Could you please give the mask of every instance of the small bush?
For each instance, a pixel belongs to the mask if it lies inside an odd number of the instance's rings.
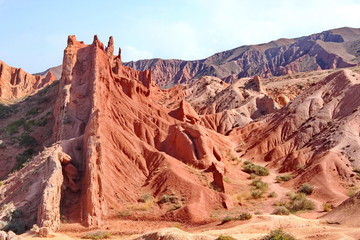
[[[259,179],[254,179],[256,180],[253,180],[251,184],[254,188],[255,189],[256,189],[260,190],[264,192],[268,190],[268,184],[264,182]]]
[[[334,206],[332,204],[328,203],[324,203],[323,206],[323,210],[324,212],[328,212],[332,210]]]
[[[161,198],[159,202],[160,204],[165,203],[171,203],[175,204],[179,203],[179,200],[177,196],[173,194],[169,195],[164,194]]]
[[[298,190],[299,193],[303,193],[307,195],[311,195],[314,189],[314,187],[307,183],[305,183],[301,185]]]
[[[221,235],[217,238],[215,239],[218,240],[235,240],[237,239],[227,235]]]
[[[33,149],[32,148],[25,150],[23,153],[19,154],[16,158],[16,165],[13,167],[12,172],[19,170],[24,167],[25,164],[35,155],[36,151]]]
[[[248,220],[252,218],[252,215],[251,214],[247,212],[244,212],[240,214],[236,219],[237,220]]]
[[[3,119],[9,117],[12,113],[16,112],[16,108],[13,106],[7,106],[0,103],[0,119]]]
[[[102,231],[98,231],[96,232],[91,232],[86,234],[86,235],[81,238],[86,239],[92,239],[94,240],[107,239],[111,237],[111,234],[107,232]]]
[[[252,173],[257,175],[258,176],[265,176],[269,175],[269,173],[268,169],[259,165],[254,164],[248,161],[245,161],[242,167],[243,167],[243,171],[250,174]]]
[[[73,122],[71,118],[71,116],[66,114],[63,119],[63,124],[71,124]]]
[[[34,121],[34,125],[37,126],[43,127],[44,126],[47,124],[47,118],[45,117],[43,117],[38,120]]]
[[[264,193],[263,191],[256,189],[251,191],[251,195],[253,199],[257,199],[262,198],[262,197]]]
[[[224,182],[229,183],[231,182],[229,178],[230,177],[225,176],[223,179]]]
[[[281,175],[276,177],[276,181],[279,182],[283,182],[288,181],[292,179],[292,175],[288,174],[284,174],[286,175]]]
[[[256,179],[252,181],[251,186],[253,186],[252,191],[251,189],[251,194],[252,198],[257,199],[262,197],[264,193],[268,190],[268,184],[264,182],[259,179]]]
[[[138,200],[138,202],[143,202],[144,203],[151,200],[152,198],[152,197],[150,193],[145,193],[147,194],[142,194]]]
[[[252,179],[257,179],[258,177],[256,174],[252,173],[249,175],[249,179],[254,180]]]
[[[276,207],[272,213],[272,214],[277,215],[289,215],[290,213],[288,209],[284,206],[278,206],[280,207]]]
[[[269,193],[268,197],[270,198],[274,198],[277,197],[277,193],[276,192],[273,192]]]
[[[294,212],[308,210],[312,210],[315,208],[315,204],[310,200],[308,199],[304,193],[290,193],[289,196],[289,201],[282,202],[278,203],[279,206],[283,206],[287,208],[290,212]]]
[[[22,146],[28,147],[29,146],[33,145],[37,145],[37,141],[27,133],[22,134],[19,138],[18,136],[19,145]]]
[[[37,115],[35,114],[39,113],[40,108],[38,107],[33,107],[27,111],[26,115]]]
[[[236,217],[230,216],[225,216],[222,220],[221,224],[225,224],[224,223],[236,220],[242,220],[240,221],[248,220],[252,218],[252,214],[247,212],[244,212],[242,213]]]
[[[117,216],[121,218],[125,218],[131,216],[132,215],[131,211],[127,210],[121,210],[123,211],[119,211],[117,215]]]
[[[235,218],[230,216],[225,216],[222,220],[221,224],[225,224],[225,223],[235,220]]]
[[[352,197],[356,195],[359,190],[359,187],[355,186],[352,186],[352,188],[351,186],[347,195],[350,197]]]
[[[281,229],[278,229],[271,232],[267,235],[264,237],[260,239],[263,240],[295,240],[297,239],[290,234],[285,232]]]
[[[6,224],[3,228],[2,230],[7,231],[12,231],[17,234],[21,234],[27,231],[28,229],[28,227],[21,218],[24,217],[22,211],[18,209],[15,209],[10,212],[9,212],[7,217],[9,221]]]
[[[25,119],[19,119],[21,120],[17,120],[10,124],[5,127],[5,132],[6,130],[9,135],[14,135],[12,134],[18,133],[19,128],[20,126],[24,126],[26,122]]]
[[[182,207],[182,204],[178,203],[174,204],[172,204],[169,210],[169,211],[173,211],[178,209]]]

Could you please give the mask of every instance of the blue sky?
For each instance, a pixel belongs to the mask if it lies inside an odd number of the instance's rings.
[[[158,57],[160,58],[201,59],[220,51],[231,49],[241,45],[263,43],[283,37],[292,38],[343,26],[360,27],[360,0],[255,0],[132,0],[105,0],[101,1],[81,0],[0,0],[0,19],[1,25],[0,48],[0,59],[12,66],[22,68],[31,73],[39,72],[62,63],[63,50],[66,46],[67,36],[73,34],[80,40],[91,43],[94,34],[98,34],[100,40],[106,43],[110,35],[114,36],[115,47],[121,47],[124,61]]]

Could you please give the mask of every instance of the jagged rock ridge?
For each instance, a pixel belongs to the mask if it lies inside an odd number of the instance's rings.
[[[203,76],[214,76],[218,77],[226,82],[232,82],[240,78],[257,75],[264,77],[277,76],[297,72],[313,71],[314,70],[340,68],[354,66],[360,62],[360,29],[345,27],[294,39],[281,39],[264,44],[243,46],[230,50],[214,54],[206,59],[190,61],[154,59],[134,61],[125,64],[137,70],[151,69],[155,80],[161,87],[168,88],[178,84],[191,83]]]
[[[52,72],[48,72],[43,76],[38,76],[32,75],[26,72],[20,68],[14,68],[8,65],[1,61],[0,62],[0,100],[4,102],[10,102],[23,97],[33,94],[37,90],[42,88],[52,83],[56,79]]]

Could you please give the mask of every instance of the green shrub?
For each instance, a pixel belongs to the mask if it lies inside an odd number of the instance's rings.
[[[288,181],[292,179],[292,175],[288,174],[284,174],[286,175],[281,175],[276,177],[276,181],[279,182],[283,182]]]
[[[264,237],[260,239],[262,240],[295,240],[297,239],[290,234],[285,232],[281,229],[276,229],[278,230],[274,230]]]
[[[173,211],[178,209],[182,207],[182,204],[178,203],[174,203],[176,204],[172,204],[169,210],[169,211]]]
[[[71,116],[66,114],[63,119],[63,124],[71,124],[73,122],[71,118]]]
[[[307,183],[305,183],[301,185],[298,190],[299,193],[303,193],[307,195],[311,195],[314,189],[314,187]]]
[[[262,181],[260,180],[262,179],[256,179],[254,180],[253,180],[251,184],[254,188],[255,189],[256,189],[260,190],[264,192],[268,190],[268,184]]]
[[[24,221],[22,221],[23,216],[23,212],[19,209],[13,209],[15,210],[11,211],[10,216],[8,216],[8,218],[9,222],[4,226],[2,230],[7,231],[12,231],[17,234],[21,234],[27,231],[28,229],[28,227]]]
[[[253,199],[257,199],[262,198],[262,197],[264,193],[262,190],[254,189],[251,191],[251,195]]]
[[[221,224],[227,223],[227,222],[235,220],[235,218],[230,216],[225,216],[222,220]]]
[[[118,217],[123,218],[128,217],[132,215],[131,211],[126,209],[126,210],[119,211],[117,215]]]
[[[19,170],[24,167],[25,164],[35,155],[36,151],[33,149],[32,148],[25,150],[23,153],[19,154],[16,158],[16,165],[13,167],[12,172]]]
[[[277,215],[289,215],[290,213],[288,209],[284,206],[278,206],[280,207],[276,207],[272,213],[272,214]]]
[[[334,206],[332,204],[328,203],[324,203],[323,206],[323,210],[324,212],[328,212],[332,210]]]
[[[252,181],[251,186],[253,186],[251,192],[251,196],[255,199],[261,198],[263,195],[268,189],[268,184],[264,182],[259,179],[256,179]]]
[[[224,182],[229,183],[231,182],[230,178],[226,176],[223,178],[223,180]]]
[[[217,238],[215,239],[218,240],[235,240],[237,239],[227,235],[221,235]]]
[[[142,194],[138,200],[138,202],[144,202],[144,203],[152,199],[152,197],[150,193],[144,193],[146,194]]]
[[[111,237],[111,234],[107,232],[102,231],[98,231],[96,232],[91,232],[86,234],[86,235],[81,238],[86,239],[92,239],[94,240],[107,239]]]
[[[33,145],[37,145],[37,141],[27,133],[22,134],[19,138],[18,136],[19,145],[22,146],[28,146],[26,147]]]
[[[47,123],[47,118],[45,117],[43,117],[39,119],[35,121],[34,120],[34,125],[37,126],[45,126]]]
[[[277,197],[277,193],[276,192],[272,192],[270,193],[269,193],[268,197],[273,198]]]
[[[12,113],[16,112],[16,108],[13,106],[7,106],[0,103],[0,119],[3,119],[9,117]]]
[[[287,201],[278,203],[278,205],[286,207],[290,212],[295,212],[299,211],[312,210],[315,208],[315,204],[310,200],[308,199],[304,193],[290,193],[289,196],[290,199]]]
[[[27,111],[26,115],[37,115],[35,114],[39,113],[40,108],[38,107],[33,107]]]
[[[353,186],[349,188],[349,191],[347,195],[350,197],[352,197],[356,195],[357,193],[358,191],[359,193],[359,187],[355,186]]]
[[[249,175],[249,179],[253,179],[251,180],[258,178],[258,176],[256,174],[252,173]]]
[[[248,220],[252,218],[252,214],[247,212],[244,212],[239,215],[235,217],[233,216],[225,216],[222,220],[221,224],[223,224],[230,221],[238,220],[245,221],[243,220]]]
[[[161,203],[171,203],[175,204],[179,203],[179,200],[177,196],[173,194],[169,195],[164,194],[161,198],[159,202],[159,203],[163,204]]]
[[[248,161],[245,161],[242,167],[243,167],[243,171],[250,174],[252,173],[257,175],[258,176],[265,176],[269,175],[269,173],[268,169],[259,165],[254,164]]]
[[[236,219],[237,220],[248,220],[252,218],[252,214],[251,214],[247,212],[244,212],[240,214]]]
[[[9,135],[14,135],[12,134],[18,133],[18,131],[20,126],[24,126],[26,122],[24,118],[17,120],[10,124],[5,127],[5,132],[6,130]]]

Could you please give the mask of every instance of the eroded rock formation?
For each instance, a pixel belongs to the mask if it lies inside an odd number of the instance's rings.
[[[32,75],[26,72],[20,68],[14,68],[8,65],[1,61],[0,62],[0,100],[4,102],[10,102],[15,100],[33,94],[37,90],[43,87],[52,83],[56,79],[50,71],[46,76],[40,76]]]
[[[236,137],[239,144],[238,149],[244,158],[254,159],[267,162],[269,167],[279,168],[279,172],[291,172],[297,176],[287,184],[298,186],[304,182],[309,182],[317,187],[314,195],[321,199],[331,199],[332,203],[337,204],[346,199],[347,190],[345,186],[356,181],[356,177],[352,170],[359,166],[358,155],[359,142],[358,129],[360,100],[357,93],[360,86],[360,75],[350,70],[342,70],[331,74],[317,84],[300,95],[293,101],[280,110],[260,121],[249,124],[231,133]]]
[[[199,179],[190,173],[185,163],[208,169],[214,163],[217,167],[210,171],[216,172],[216,182],[221,185],[222,178],[217,177],[225,171],[221,167],[221,152],[209,138],[207,129],[197,124],[198,116],[190,106],[183,102],[178,115],[173,118],[167,109],[157,104],[152,99],[153,92],[161,91],[153,81],[150,71],[138,72],[121,64],[121,56],[113,56],[113,41],[110,37],[109,45],[105,48],[95,35],[93,44],[87,45],[76,40],[75,36],[69,36],[68,45],[65,51],[59,95],[55,111],[56,120],[53,131],[56,141],[60,141],[65,152],[70,156],[72,164],[63,168],[66,179],[62,202],[64,215],[71,221],[79,221],[87,225],[100,225],[104,217],[111,213],[110,209],[122,209],[126,203],[135,203],[140,192],[150,191],[153,196],[160,197],[170,191],[180,196],[184,196],[183,206],[166,217],[181,216],[182,219],[192,221],[204,221],[209,214],[206,210],[216,205],[232,207],[224,194],[203,186]],[[185,132],[191,136],[189,146],[179,146],[171,150],[166,147],[167,140],[180,134],[172,130],[185,126]],[[184,151],[190,155],[189,159],[179,157]],[[184,125],[180,122],[190,122],[190,125]],[[210,175],[209,181],[215,181]],[[223,141],[218,135],[219,141]]]

